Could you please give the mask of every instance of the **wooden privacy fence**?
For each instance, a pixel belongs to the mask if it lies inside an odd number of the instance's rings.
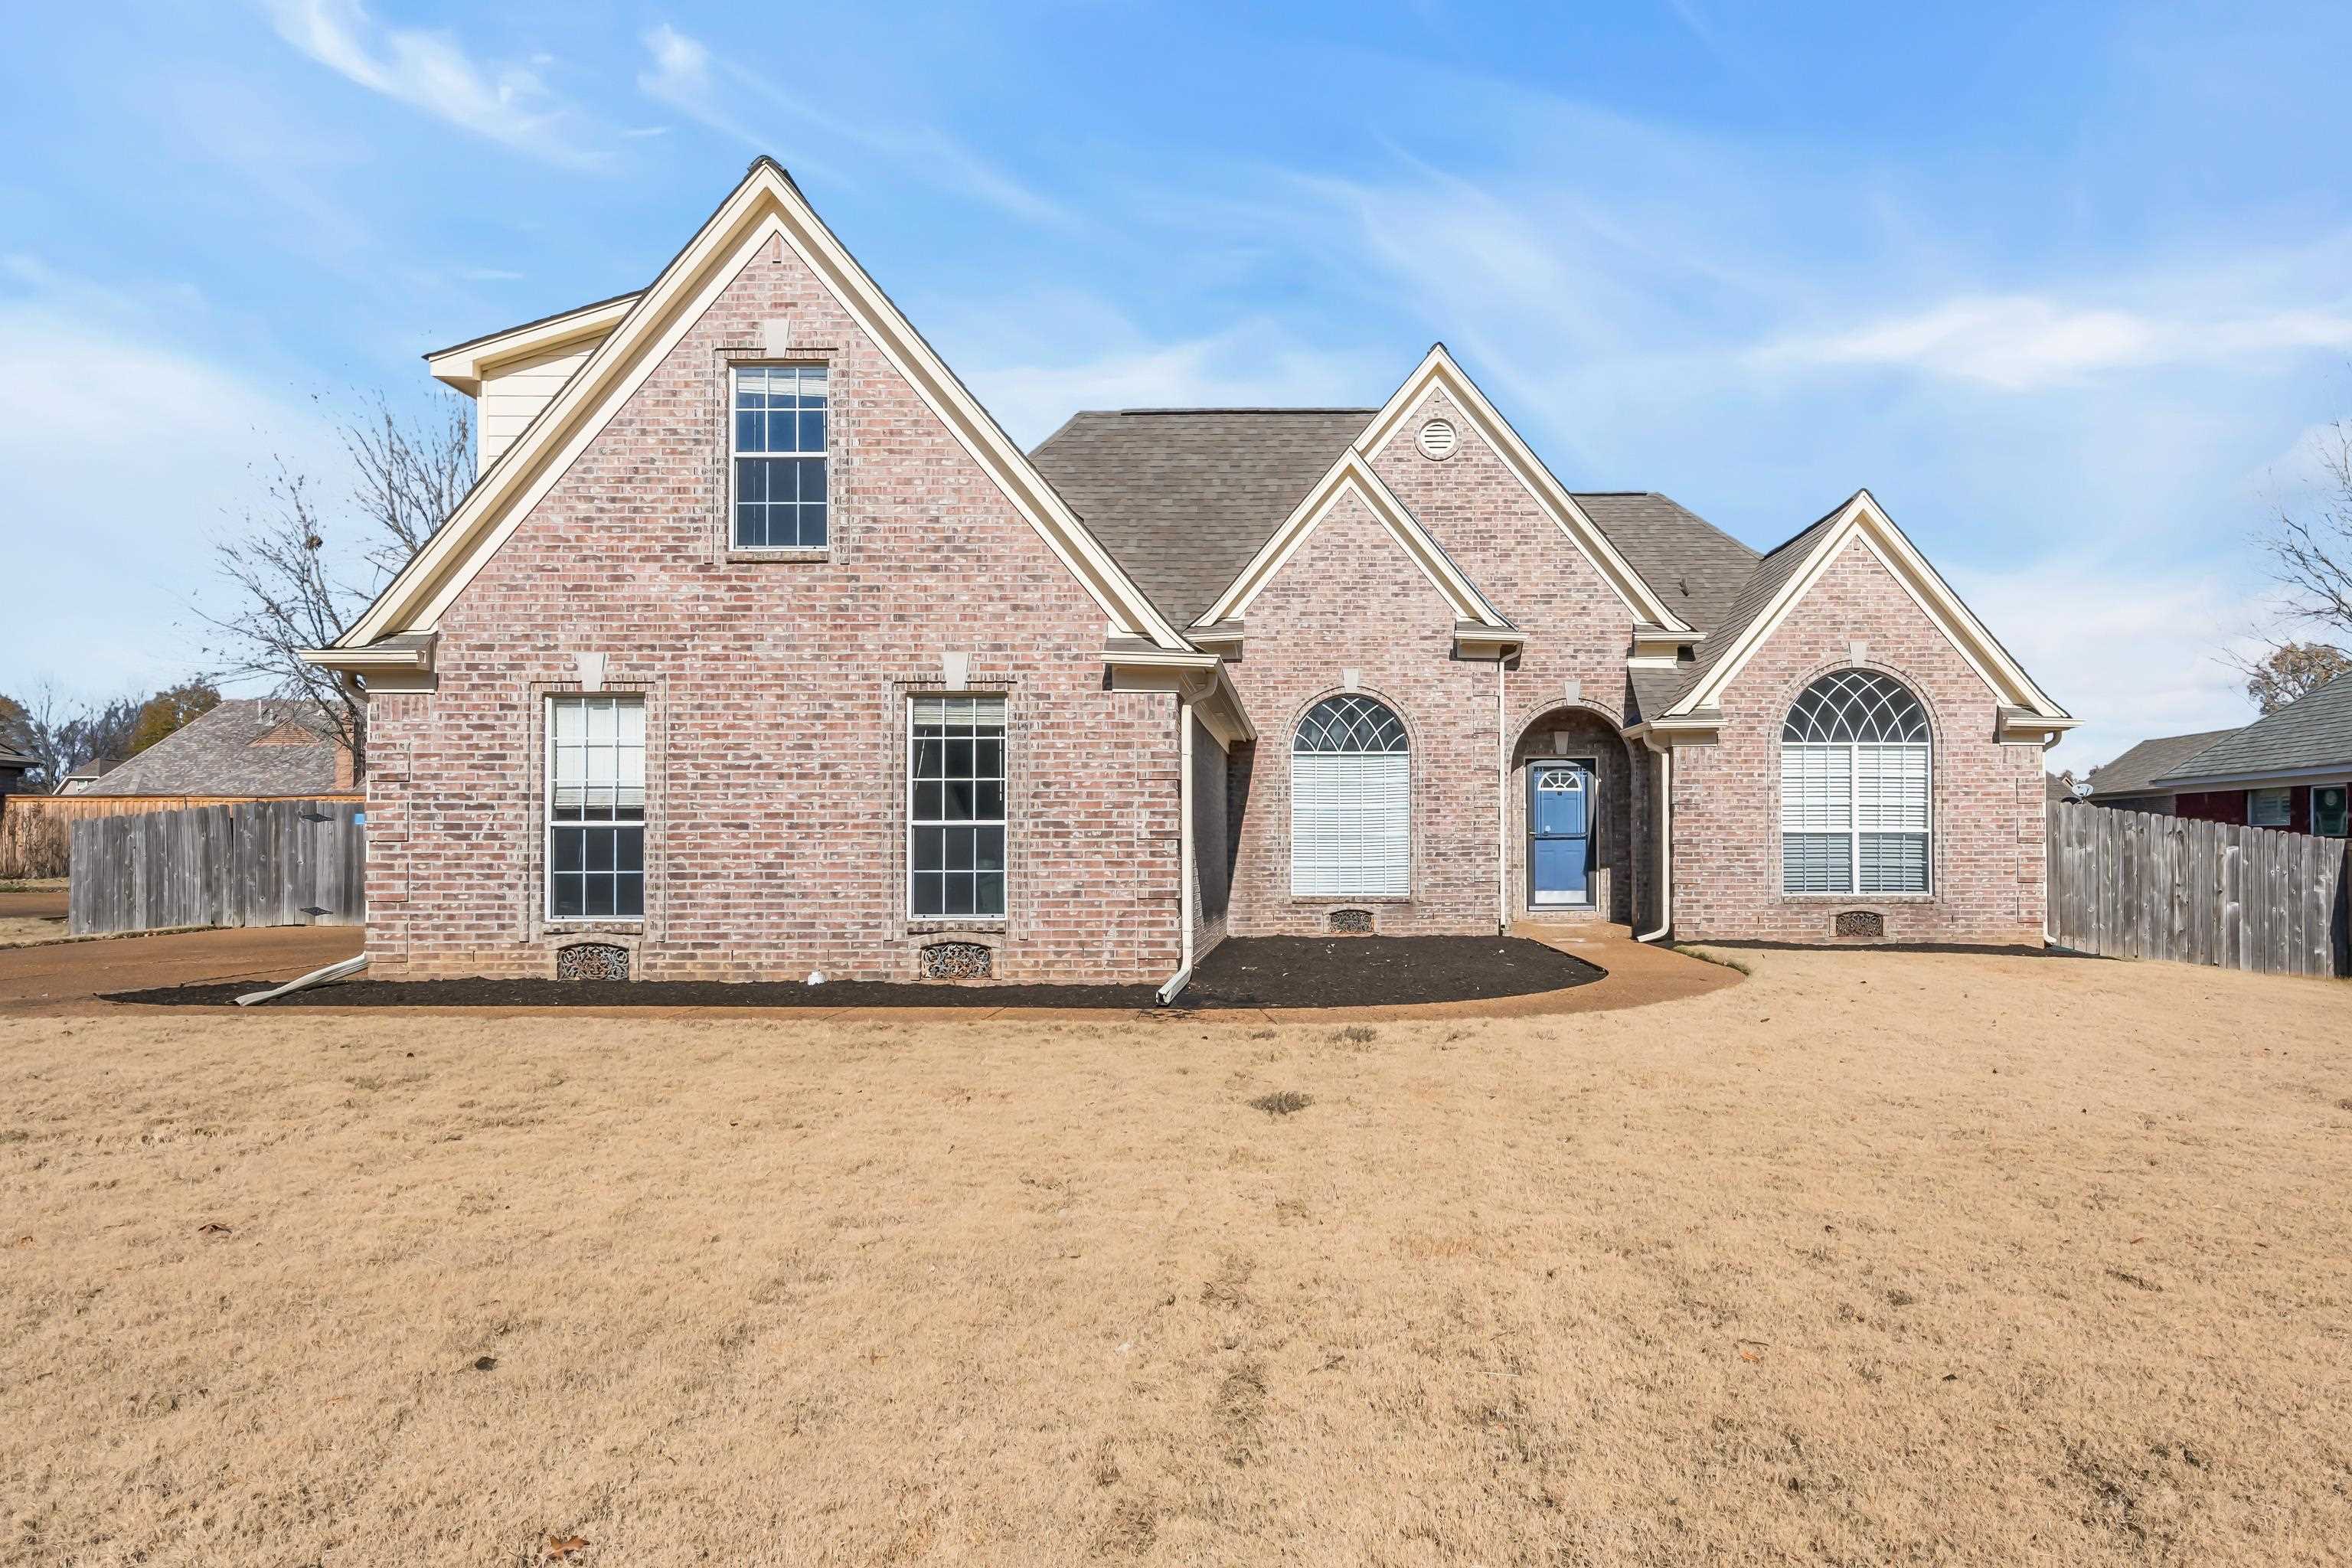
[[[2170,960],[2272,973],[2321,975],[2352,973],[2352,958],[2347,958],[2346,840],[2062,802],[2048,807],[2049,921],[2052,942],[2072,950],[2109,956]]]
[[[68,929],[76,936],[194,926],[259,926],[364,923],[364,830],[359,805],[284,799],[87,818],[73,823]]]

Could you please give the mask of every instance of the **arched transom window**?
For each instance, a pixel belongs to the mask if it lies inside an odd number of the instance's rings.
[[[1346,695],[1322,700],[1302,717],[1294,734],[1292,748],[1292,891],[1295,896],[1323,898],[1403,897],[1410,892],[1410,773],[1407,738],[1402,723],[1391,710],[1368,696]]]
[[[1931,788],[1928,718],[1917,698],[1898,681],[1875,671],[1850,668],[1823,677],[1803,690],[1788,713],[1782,731],[1780,818],[1785,893],[1923,893],[1929,890]]]

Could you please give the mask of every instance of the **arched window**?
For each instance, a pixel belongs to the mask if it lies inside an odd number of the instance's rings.
[[[1790,893],[1924,893],[1929,889],[1931,796],[1927,714],[1916,696],[1900,683],[1879,672],[1851,668],[1822,677],[1800,694],[1784,721],[1781,752],[1781,826],[1783,890]]]
[[[1403,725],[1392,710],[1371,698],[1347,694],[1324,700],[1308,710],[1295,731],[1292,750],[1292,894],[1318,898],[1403,897],[1410,892],[1410,797],[1408,743]]]

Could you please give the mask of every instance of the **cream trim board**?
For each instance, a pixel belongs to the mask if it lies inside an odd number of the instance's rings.
[[[855,320],[1097,601],[1118,635],[1142,637],[1170,650],[1190,646],[1078,521],[1039,473],[808,206],[779,166],[763,157],[748,174],[467,496],[447,522],[337,644],[359,647],[401,631],[431,629],[529,511],[545,495],[764,243],[779,236]]]
[[[482,380],[495,374],[499,365],[609,333],[631,310],[641,295],[628,294],[481,338],[425,357],[429,374],[469,395],[478,395]]]
[[[1202,627],[1239,618],[1341,500],[1352,497],[1361,501],[1454,609],[1455,619],[1501,630],[1511,629],[1508,622],[1482,595],[1358,451],[1345,451],[1261,548],[1216,603],[1194,623]]]
[[[1395,438],[1433,390],[1444,389],[1536,502],[1590,562],[1638,620],[1681,632],[1690,629],[1631,566],[1550,471],[1452,358],[1443,343],[1435,344],[1357,438],[1354,448],[1370,462]]]
[[[1721,696],[1850,543],[1857,543],[1882,564],[1944,635],[2000,700],[2031,710],[2044,720],[2071,721],[2071,717],[2039,689],[1879,508],[1867,490],[1858,491],[1800,570],[1785,582],[1769,605],[1739,635],[1726,654],[1670,710],[1669,717],[1718,706]]]

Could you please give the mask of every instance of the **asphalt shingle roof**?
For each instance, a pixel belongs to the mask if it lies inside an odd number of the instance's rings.
[[[2148,739],[2136,744],[2108,763],[2093,769],[2088,778],[2093,798],[2165,792],[2153,783],[2158,777],[2218,741],[2238,731],[2229,729]]]
[[[227,700],[76,793],[93,796],[216,795],[233,797],[296,797],[337,793],[338,748],[297,700]],[[309,743],[286,743],[285,735],[307,730],[313,737]]]
[[[2309,692],[2289,705],[2215,740],[2210,745],[2177,760],[2158,775],[2159,781],[2269,773],[2337,765],[2352,770],[2352,675],[2346,675]]]
[[[1756,570],[1759,553],[1666,497],[1654,492],[1578,492],[1572,498],[1654,592],[1697,630],[1711,631]]]
[[[1030,455],[1036,467],[1161,612],[1183,626],[1203,614],[1377,412],[1370,409],[1149,409],[1080,412]]]

